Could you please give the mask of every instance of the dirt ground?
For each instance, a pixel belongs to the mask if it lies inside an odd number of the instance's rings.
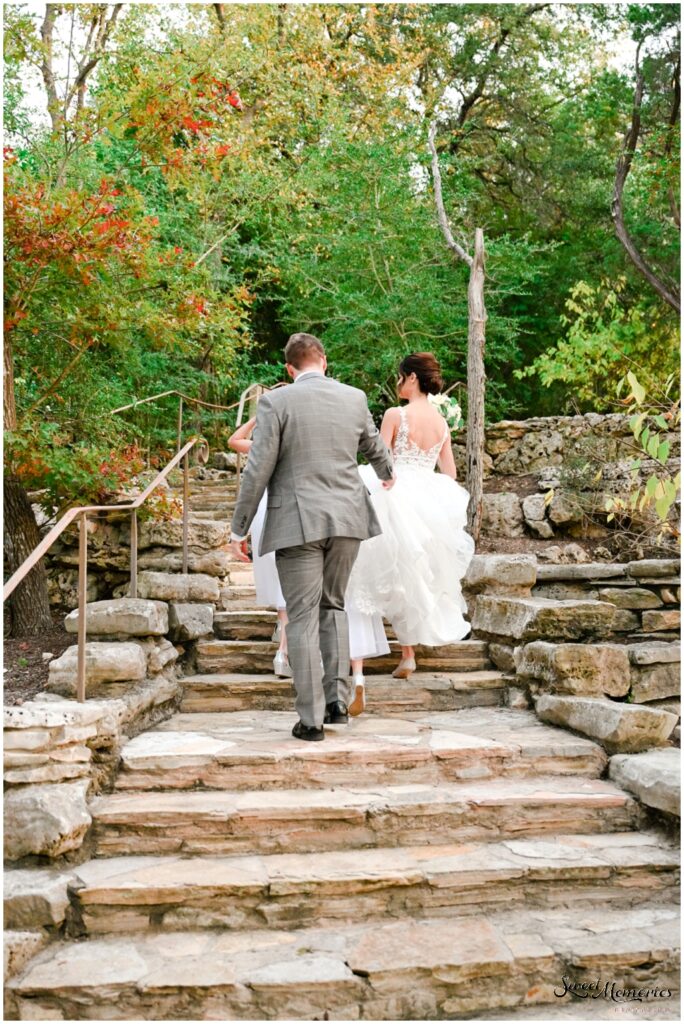
[[[75,635],[66,633],[64,626],[64,615],[53,615],[53,627],[37,637],[19,639],[7,638],[8,621],[4,621],[4,678],[3,687],[4,705],[9,706],[20,704],[32,698],[45,687],[48,677],[48,661],[44,661],[42,657],[43,653],[50,653],[57,657],[76,641]]]

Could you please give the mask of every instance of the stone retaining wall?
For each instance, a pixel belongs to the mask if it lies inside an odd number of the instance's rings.
[[[645,757],[644,772],[652,781],[637,793],[646,804],[671,814],[679,814],[679,797],[672,770],[661,766],[678,755],[681,689],[679,632],[680,622],[679,560],[646,560],[638,562],[538,565],[534,556],[480,556],[474,558],[464,584],[474,635],[489,641],[489,658],[521,688],[521,701],[532,705],[542,720],[585,735],[602,744],[610,755]],[[614,770],[629,778],[632,766],[619,761]]]
[[[125,599],[91,604],[87,607],[86,682],[87,700],[81,704],[72,699],[76,690],[77,645],[72,646],[50,664],[47,692],[21,705],[4,709],[5,857],[12,862],[31,858],[77,858],[86,854],[82,847],[91,819],[86,805],[89,796],[111,786],[118,768],[120,750],[125,741],[176,711],[183,693],[176,664],[184,648],[175,646],[166,636],[169,631],[169,605],[159,600]],[[76,613],[70,614],[65,623],[68,631],[76,632]]]

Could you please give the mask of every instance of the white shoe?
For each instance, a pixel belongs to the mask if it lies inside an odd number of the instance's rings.
[[[355,717],[359,715],[364,711],[366,706],[365,695],[365,680],[363,674],[353,676],[352,684],[354,688],[354,697],[348,708],[349,715]]]
[[[415,659],[411,658],[409,659],[402,659],[397,667],[392,674],[393,678],[407,679],[416,669],[416,664]]]
[[[280,642],[282,629],[280,619],[276,623],[272,636],[272,642]]]
[[[291,678],[293,674],[290,666],[288,657],[286,653],[278,650],[273,660],[273,669],[275,675],[284,678]]]

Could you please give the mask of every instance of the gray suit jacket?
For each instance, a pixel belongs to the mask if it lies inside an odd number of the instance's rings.
[[[240,491],[231,526],[232,532],[241,537],[247,534],[264,491],[268,487],[267,511],[259,554],[312,541],[338,536],[366,539],[382,532],[368,493],[358,473],[357,456],[359,450],[373,466],[381,479],[390,479],[393,471],[392,457],[373,422],[364,392],[319,374],[297,378],[293,384],[262,396],[258,405],[252,445],[242,477]]]

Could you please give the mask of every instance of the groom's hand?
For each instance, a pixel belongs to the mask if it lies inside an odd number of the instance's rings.
[[[247,540],[246,538],[241,541],[236,540],[230,541],[229,552],[239,561],[249,563],[251,562],[247,549]]]

